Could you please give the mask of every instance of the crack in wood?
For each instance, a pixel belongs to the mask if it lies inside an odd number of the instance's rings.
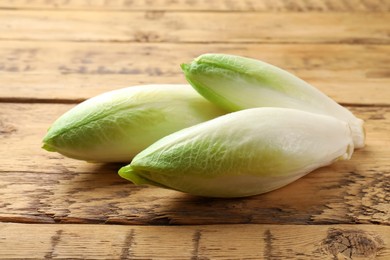
[[[390,201],[386,195],[388,192],[390,184],[390,172],[384,171],[380,172],[372,168],[372,173],[368,174],[363,174],[358,171],[353,171],[349,172],[348,177],[337,183],[333,188],[337,189],[337,184],[342,192],[343,199],[336,202],[330,202],[324,205],[326,206],[321,213],[312,215],[311,220],[318,224],[343,223],[359,223],[382,224],[388,224],[389,220],[390,212],[387,206]],[[332,188],[332,186],[328,186],[327,188]]]
[[[365,231],[357,229],[343,229],[329,228],[327,236],[322,243],[322,248],[336,259],[340,259],[340,257],[351,259],[356,258],[361,258],[370,259],[376,256],[384,247],[384,241],[379,237],[371,234]]]
[[[51,236],[51,247],[49,251],[45,254],[45,259],[53,259],[53,258],[55,255],[55,253],[54,253],[59,242],[60,242],[63,231],[62,229],[56,231],[55,235]]]
[[[134,229],[131,229],[127,234],[122,249],[120,257],[121,260],[126,259],[132,259],[133,254],[132,253],[132,247],[134,243],[134,238],[135,234]]]
[[[199,250],[201,237],[202,235],[200,230],[196,230],[193,235],[192,242],[193,240],[193,248],[191,260],[199,260]]]
[[[264,244],[265,242],[264,253],[263,252],[264,259],[265,259],[269,260],[274,259],[273,256],[273,242],[274,238],[270,230],[271,229],[267,229],[264,233]]]

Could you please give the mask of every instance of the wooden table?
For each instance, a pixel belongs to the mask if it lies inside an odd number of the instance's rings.
[[[0,258],[7,258],[166,259],[390,259],[390,37],[390,2],[386,0],[307,0],[219,1],[185,0],[97,0],[2,0],[0,7]],[[244,199],[206,199],[154,187],[138,187],[119,177],[116,172],[120,165],[102,165],[73,160],[41,149],[41,140],[50,124],[63,113],[85,99],[106,91],[130,85],[149,83],[185,83],[179,64],[207,52],[231,53],[261,59],[291,71],[317,87],[366,121],[367,147],[355,152],[352,159],[320,169],[277,191]]]

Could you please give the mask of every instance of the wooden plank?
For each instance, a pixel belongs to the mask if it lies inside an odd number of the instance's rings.
[[[173,191],[152,187],[136,186],[118,176],[116,172],[121,165],[108,165],[92,164],[65,158],[58,154],[46,152],[40,148],[40,142],[48,126],[60,115],[74,105],[59,104],[11,104],[1,103],[0,108],[0,197],[0,221],[43,223],[110,223],[133,224],[212,224],[235,223],[319,224],[362,223],[390,224],[390,212],[388,190],[390,186],[390,107],[352,107],[353,113],[366,120],[367,146],[363,149],[357,150],[350,161],[340,161],[331,166],[320,169],[281,189],[266,194],[243,199],[214,199],[195,197]]]
[[[58,100],[76,102],[116,88],[140,84],[161,83],[184,83],[185,79],[178,64],[189,62],[200,54],[210,52],[219,52],[247,56],[263,60],[288,70],[303,78],[339,102],[351,104],[390,104],[389,93],[390,73],[390,46],[386,45],[304,44],[297,45],[293,44],[208,44],[134,43],[125,45],[120,43],[80,43],[58,42],[25,42],[11,41],[1,42],[0,55],[0,100]]]
[[[121,11],[126,10],[130,11],[137,10],[156,10],[179,11],[194,11],[192,10],[203,11],[209,10],[216,11],[233,11],[288,12],[292,11],[295,12],[353,12],[384,12],[390,10],[390,2],[378,0],[345,0],[343,1],[335,0],[264,0],[260,1],[256,0],[236,1],[226,0],[215,0],[211,1],[203,0],[190,1],[186,0],[155,0],[151,2],[150,0],[97,0],[93,1],[87,0],[33,0],[2,0],[0,3],[0,8],[27,9],[60,9],[83,10],[106,10]]]
[[[371,225],[336,225],[328,226],[280,225],[223,225],[201,226],[127,226],[105,225],[62,225],[22,224],[0,223],[0,258],[18,258],[50,259],[54,258],[69,259],[293,259],[390,259],[390,227]]]
[[[275,13],[264,13],[248,12],[244,14],[237,12],[128,12],[55,11],[26,11],[2,10],[0,14],[0,40],[11,40],[78,41],[96,41],[103,42],[107,41],[124,42],[189,42],[208,43],[212,42],[249,43],[346,43],[389,44],[389,39],[388,25],[390,21],[390,13],[286,13],[282,15]]]

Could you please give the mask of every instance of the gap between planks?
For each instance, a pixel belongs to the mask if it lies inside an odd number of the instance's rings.
[[[10,103],[31,104],[78,104],[88,99],[81,98],[79,99],[53,99],[31,98],[21,98],[15,97],[17,98],[0,97],[0,103]],[[386,104],[376,103],[372,104],[352,103],[341,102],[337,104],[339,104],[343,106],[354,107],[371,107],[375,108],[375,107],[379,108],[384,107],[390,107],[390,104]]]
[[[59,43],[63,44],[70,43],[78,44],[76,43],[95,44],[121,44],[126,45],[130,44],[135,45],[139,44],[140,45],[146,44],[151,45],[168,45],[172,44],[189,45],[197,44],[198,45],[208,45],[223,44],[228,46],[231,45],[243,44],[251,46],[260,45],[268,45],[272,44],[279,45],[308,45],[306,44],[315,45],[322,45],[337,46],[341,45],[350,46],[357,46],[361,45],[372,46],[378,45],[379,46],[388,46],[390,42],[382,41],[370,40],[366,41],[365,39],[360,40],[358,39],[353,39],[336,41],[334,40],[324,41],[304,42],[299,40],[295,41],[247,41],[243,40],[237,41],[214,41],[210,40],[206,41],[158,41],[126,40],[95,40],[65,39],[37,39],[15,38],[0,38],[0,42],[17,42],[26,43],[30,42],[35,43]]]
[[[216,44],[227,44],[225,45],[234,44],[259,45],[263,44],[294,45],[308,44],[317,45],[324,45],[322,44],[331,45],[378,45],[387,46],[390,44],[386,39],[385,41],[373,39],[345,39],[335,40],[307,41],[303,41],[300,39],[293,41],[284,40],[280,41],[277,40],[273,41],[252,40],[248,41],[242,40],[234,41],[230,41],[206,40],[208,41],[196,40],[187,41],[185,40],[168,40],[164,41],[136,40],[131,39],[127,40],[121,40],[107,39],[108,40],[71,39],[64,38],[48,39],[50,38],[42,39],[10,38],[0,38],[0,44],[2,41],[6,42],[10,41],[29,42],[44,42],[51,43],[55,42],[64,43],[105,43],[128,44],[140,43],[157,44],[182,44],[186,45],[195,44],[209,45]]]

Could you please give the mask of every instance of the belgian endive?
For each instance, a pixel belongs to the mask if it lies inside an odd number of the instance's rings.
[[[202,196],[217,197],[239,197],[255,195],[273,190],[283,186],[322,166],[328,165],[335,161],[347,159],[351,157],[354,148],[350,128],[347,123],[330,116],[316,114],[293,109],[281,108],[253,108],[232,113],[182,130],[172,134],[158,141],[137,155],[129,165],[120,169],[120,175],[136,184],[150,184]]]
[[[356,117],[347,109],[343,107],[311,85],[290,73],[277,67],[258,60],[237,56],[222,54],[204,54],[195,59],[192,63],[181,65],[187,79],[196,90],[206,98],[225,109],[229,111],[236,111],[249,108],[260,107],[281,107],[298,109],[310,112],[332,116],[349,123],[352,131],[355,148],[360,148],[364,146],[365,138],[362,120]]]
[[[159,139],[174,132],[219,116],[226,113],[205,99],[188,85],[145,85],[125,88],[105,93],[90,99],[78,105],[63,115],[53,123],[43,140],[43,148],[49,151],[54,151],[72,158],[90,161],[105,162],[128,162],[138,153]]]

